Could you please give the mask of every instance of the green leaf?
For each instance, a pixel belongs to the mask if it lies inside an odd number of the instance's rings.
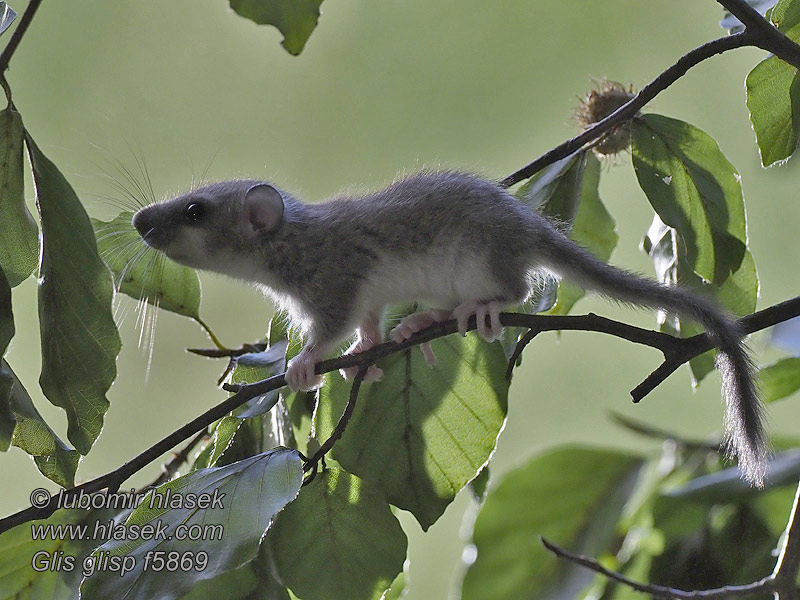
[[[543,597],[557,585],[566,590],[565,563],[548,552],[540,543],[540,536],[574,551],[594,556],[607,549],[623,507],[630,494],[642,461],[637,456],[593,448],[565,448],[539,456],[504,477],[498,486],[489,493],[475,521],[473,536],[475,559],[468,567],[462,585],[462,600],[491,598],[496,600]],[[581,589],[591,581],[592,576],[575,572],[572,576],[581,578],[584,584],[568,589]]]
[[[580,200],[569,235],[578,245],[589,250],[604,262],[608,262],[618,240],[618,236],[615,231],[615,221],[603,204],[599,196],[600,164],[593,153],[587,153],[580,192]],[[547,314],[564,315],[568,314],[574,305],[584,294],[582,289],[565,281],[559,281],[556,303]]]
[[[544,168],[519,188],[516,193],[517,198],[534,210],[542,213],[561,225],[565,230],[571,230],[581,200],[584,174],[590,152],[581,150]],[[544,312],[550,310],[557,301],[559,286],[553,278],[542,278],[540,285],[536,287],[531,295],[521,308],[524,313]],[[509,329],[505,333],[503,342],[508,356],[519,338],[519,330]]]
[[[793,154],[797,146],[800,133],[800,81],[797,76],[797,69],[776,57],[772,56],[759,63],[748,75],[746,81],[747,103],[762,162],[765,167],[784,162]],[[770,18],[780,31],[796,42],[800,41],[800,5],[794,0],[781,0],[771,12]]]
[[[722,153],[714,139],[704,132],[688,123],[658,115],[649,114],[634,120],[632,128],[633,134],[632,155],[637,178],[655,211],[663,222],[676,230],[679,237],[678,251],[694,272],[705,281],[721,283],[740,266],[746,249],[746,229],[744,204],[739,174]]]
[[[4,358],[0,363],[0,379],[10,379],[12,383],[7,409],[11,413],[14,425],[11,443],[31,455],[37,467],[44,476],[65,488],[74,487],[74,478],[80,458],[79,453],[68,446],[52,431],[34,405],[31,398]]]
[[[136,566],[122,576],[114,571],[101,571],[82,581],[81,596],[89,598],[163,599],[168,600],[182,597],[199,581],[211,579],[254,560],[258,554],[260,541],[275,515],[298,494],[302,480],[302,464],[296,451],[282,448],[251,457],[224,467],[198,470],[161,486],[146,496],[125,522],[126,527],[150,525],[163,528],[164,536],[153,539],[110,540],[94,552],[94,556],[133,557]],[[212,508],[185,507],[168,509],[158,507],[159,502],[187,501],[191,494],[217,499],[221,502]],[[183,565],[175,570],[156,570],[152,563],[149,569],[144,568],[147,553],[160,553],[166,558],[174,551]],[[205,532],[206,537],[202,542],[178,539],[182,526],[193,527],[196,532]]]
[[[16,422],[10,406],[10,396],[14,379],[0,367],[0,451],[6,451],[10,445]],[[12,308],[11,288],[2,268],[0,266],[0,359],[2,359],[15,332]]]
[[[284,36],[282,45],[290,54],[299,55],[317,24],[320,14],[320,6],[323,0],[229,0],[231,8],[238,14],[251,20],[258,24],[266,24],[275,26]]]
[[[113,273],[116,287],[121,292],[137,300],[142,299],[159,308],[199,320],[199,310],[201,299],[201,291],[199,279],[195,270],[178,264],[168,259],[162,254],[146,248],[139,235],[131,225],[132,213],[123,211],[111,221],[105,222],[95,219],[91,219],[96,235],[98,248],[103,259]]]
[[[574,220],[581,198],[584,172],[589,152],[581,150],[544,168],[519,188],[516,193],[517,198],[535,210],[544,214],[558,222],[570,225]]]
[[[65,533],[59,540],[52,536],[34,540],[31,531],[51,525],[55,527],[80,527],[88,512],[84,510],[59,510],[46,521],[37,521],[20,525],[0,535],[0,598],[19,600],[72,600],[77,597],[77,589],[72,589],[72,573],[79,574],[81,569],[81,559],[85,552],[87,543],[79,541],[77,533],[68,534],[66,529],[60,530]],[[67,566],[66,560],[71,560],[71,569]],[[33,565],[34,561],[39,570],[34,570]]]
[[[279,514],[268,538],[274,553],[281,581],[303,600],[379,600],[402,570],[407,548],[407,540],[402,528],[378,490],[364,481],[340,469],[328,469],[303,488],[297,499]]]
[[[792,34],[794,29],[800,25],[800,4],[795,0],[780,0],[770,14],[770,19],[775,26],[782,32],[788,35]]]
[[[50,402],[66,411],[68,422],[68,437],[81,454],[87,454],[102,429],[103,417],[109,405],[105,394],[116,377],[116,358],[122,345],[112,314],[113,283],[110,272],[100,258],[89,218],[72,188],[55,166],[40,151],[31,138],[27,138],[42,228],[42,257],[39,278],[39,315],[41,331],[42,363],[40,386]]]
[[[344,468],[380,488],[390,503],[413,513],[426,531],[439,517],[458,492],[479,473],[490,457],[504,423],[507,411],[508,381],[505,377],[506,359],[500,343],[488,344],[471,332],[465,339],[455,335],[436,340],[431,344],[439,363],[432,369],[427,366],[420,350],[414,347],[377,362],[384,374],[383,381],[362,386],[354,414],[343,436],[333,448],[332,455]],[[315,416],[317,438],[321,440],[328,438],[343,411],[350,393],[350,382],[344,382],[338,374],[328,374],[328,385],[323,387]]]
[[[755,264],[750,251],[746,250],[738,269],[720,283],[716,281],[710,284],[705,283],[694,273],[675,243],[677,232],[663,223],[656,214],[642,245],[653,260],[658,280],[668,285],[678,284],[694,288],[699,294],[713,294],[719,303],[732,313],[741,316],[752,313],[756,306],[758,291],[758,279]],[[668,319],[663,313],[658,315],[661,330],[671,334],[687,337],[703,332],[702,327],[690,321],[680,320],[673,316]],[[714,352],[710,351],[691,360],[690,364],[695,384],[714,369]]]
[[[763,401],[769,403],[790,396],[800,388],[800,357],[791,357],[782,359],[772,364],[761,369],[758,375],[759,379],[759,383],[758,387],[761,392]]]
[[[35,221],[26,207],[24,193],[23,162],[23,139],[24,129],[20,115],[15,110],[7,108],[0,113],[0,266],[5,272],[10,285],[14,287],[29,277],[37,266],[39,250],[38,229]]]
[[[212,439],[210,443],[210,452],[206,461],[201,465],[196,466],[209,467],[215,467],[222,456],[231,445],[238,430],[242,423],[242,420],[231,416],[227,416],[219,420],[216,424],[213,431]]]
[[[797,76],[797,69],[774,56],[761,61],[746,77],[747,104],[762,163],[766,167],[785,162],[795,152],[800,134],[800,80]]]

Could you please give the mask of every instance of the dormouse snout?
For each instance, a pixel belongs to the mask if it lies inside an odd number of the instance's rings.
[[[148,232],[153,228],[148,218],[146,209],[141,209],[133,215],[131,223],[134,228],[136,229],[140,236],[145,237]]]

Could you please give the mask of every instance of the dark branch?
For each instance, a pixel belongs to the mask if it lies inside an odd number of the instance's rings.
[[[509,187],[531,177],[545,167],[572,154],[633,117],[650,101],[685,74],[690,68],[711,57],[724,52],[753,44],[752,36],[747,31],[710,41],[690,51],[643,88],[635,97],[612,113],[578,135],[547,152],[532,162],[500,181],[500,186]]]
[[[115,470],[55,496],[47,507],[41,508],[30,507],[0,520],[0,533],[22,523],[48,517],[55,512],[59,498],[83,493],[92,493],[103,490],[115,490],[131,476],[191,436],[196,434],[252,398],[286,385],[284,374],[279,374],[259,382],[245,385],[224,385],[224,389],[236,393],[224,401],[200,415]],[[659,349],[666,355],[685,356],[684,362],[712,347],[711,341],[705,334],[683,339],[656,331],[641,328],[593,314],[577,316],[556,316],[501,313],[501,323],[505,326],[520,327],[542,331],[571,330],[590,331],[608,334],[635,343]],[[349,367],[365,368],[387,356],[456,332],[458,323],[454,320],[436,324],[415,334],[403,343],[387,342],[376,346],[365,352],[322,361],[316,365],[315,372],[321,374]],[[800,315],[800,296],[743,318],[740,322],[748,333],[759,330]],[[476,326],[474,316],[470,321],[468,329],[473,330]]]
[[[634,402],[638,402],[653,390],[684,363],[714,347],[710,338],[705,334],[700,334],[683,340],[681,345],[673,350],[665,352],[665,361],[640,384],[631,393]],[[762,330],[800,315],[800,297],[796,297],[742,318],[739,322],[747,334]]]
[[[367,372],[370,365],[364,362],[360,366],[354,378],[349,398],[344,410],[334,430],[330,436],[310,458],[306,462],[303,467],[303,472],[315,469],[317,465],[333,447],[336,442],[341,438],[354,412],[360,387]]]
[[[619,573],[606,568],[594,559],[578,554],[570,552],[544,538],[541,538],[542,544],[550,551],[557,556],[586,568],[602,575],[613,581],[618,582],[636,591],[662,598],[676,598],[690,600],[748,596],[758,593],[770,593],[774,588],[774,582],[771,576],[749,584],[723,587],[705,590],[695,590],[689,591],[651,584],[643,584],[630,579]]]
[[[8,68],[10,60],[27,30],[42,0],[30,0],[30,1],[25,11],[11,37],[8,43],[0,55],[0,74],[4,73]]]
[[[177,473],[180,468],[188,459],[190,454],[195,447],[208,436],[207,429],[203,429],[193,438],[178,452],[166,463],[162,467],[162,473],[148,486],[145,489],[156,487],[170,480]]]

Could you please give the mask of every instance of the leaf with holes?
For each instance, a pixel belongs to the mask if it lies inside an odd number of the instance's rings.
[[[301,53],[307,41],[317,24],[320,14],[320,6],[323,0],[229,0],[231,8],[238,14],[251,20],[258,24],[267,24],[275,26],[284,36],[282,45],[290,54],[297,55]]]
[[[115,557],[134,558],[135,566],[121,577],[119,572],[100,571],[82,581],[81,597],[173,600],[182,597],[198,582],[211,579],[253,561],[258,555],[261,540],[276,514],[298,494],[302,480],[302,466],[298,453],[294,450],[279,448],[226,466],[195,471],[161,486],[146,496],[124,524],[129,531],[150,526],[163,532],[163,536],[155,536],[151,539],[111,540],[102,545],[94,554]],[[163,556],[166,562],[172,552],[181,559],[174,569],[158,569],[158,562],[152,562],[145,568],[147,557]],[[206,532],[202,543],[188,539],[177,539],[180,532]],[[191,499],[207,498],[214,502],[208,508],[192,506]],[[169,509],[158,506],[160,502],[183,506]]]
[[[553,597],[572,597],[592,581],[594,574],[578,568],[568,576],[563,562],[548,552],[540,543],[541,536],[574,551],[593,556],[608,549],[609,542],[614,538],[617,522],[634,486],[642,461],[638,456],[596,448],[564,448],[541,455],[506,475],[497,487],[489,492],[475,521],[472,537],[474,562],[469,564],[462,584],[461,597],[465,600],[492,598],[498,600],[546,597],[545,591],[554,592]]]
[[[101,256],[114,274],[115,285],[119,291],[137,300],[142,299],[159,308],[198,320],[201,298],[201,291],[199,279],[195,270],[178,264],[168,259],[164,255],[146,247],[138,234],[131,224],[132,212],[123,212],[109,222],[92,219],[98,246]]]
[[[77,596],[77,586],[80,576],[82,560],[99,542],[95,539],[82,539],[83,536],[91,538],[92,518],[97,513],[85,510],[67,510],[61,509],[46,520],[39,520],[14,527],[0,535],[0,598],[11,600],[74,600]],[[46,535],[47,527],[60,534]],[[33,531],[37,531],[37,539],[33,538]],[[66,568],[72,559],[72,569]],[[91,534],[85,535],[84,526]]]
[[[379,600],[402,570],[407,548],[407,539],[397,519],[378,490],[364,481],[340,469],[328,469],[303,488],[297,499],[279,514],[267,538],[274,553],[280,579],[297,596],[306,600]]]
[[[362,386],[354,414],[343,436],[333,448],[332,455],[344,468],[381,489],[390,503],[413,513],[426,531],[439,517],[458,492],[479,473],[493,452],[507,413],[508,381],[505,377],[506,357],[499,343],[487,344],[472,332],[464,338],[455,335],[436,340],[431,344],[439,363],[434,369],[428,367],[419,348],[411,348],[377,363],[384,373],[383,381]],[[315,416],[316,433],[320,442],[328,437],[343,411],[349,397],[351,385],[336,374],[327,374],[329,384],[323,387]]]
[[[4,270],[10,285],[14,287],[29,277],[37,266],[39,250],[38,228],[25,203],[23,169],[23,140],[24,130],[20,114],[8,108],[0,112],[0,267]]]
[[[632,128],[632,152],[634,168],[640,185],[660,219],[677,232],[679,244],[677,249],[683,260],[699,277],[708,282],[721,283],[742,264],[747,242],[744,202],[739,174],[721,152],[715,140],[699,129],[687,123],[655,114],[649,114],[634,120]]]
[[[69,439],[82,454],[88,453],[103,426],[103,417],[109,405],[105,394],[116,377],[116,358],[122,345],[112,314],[113,284],[111,274],[100,258],[90,220],[73,189],[55,166],[40,151],[29,136],[27,143],[31,162],[42,229],[42,254],[39,278],[39,316],[41,331],[42,367],[40,386],[50,402],[66,410]]]

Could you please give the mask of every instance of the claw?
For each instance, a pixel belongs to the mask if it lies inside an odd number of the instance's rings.
[[[452,313],[452,318],[456,319],[458,323],[458,329],[462,336],[466,335],[469,319],[474,314],[476,318],[476,328],[478,333],[481,338],[489,342],[499,339],[502,334],[502,326],[500,322],[500,304],[495,301],[484,303],[473,301],[468,301],[455,308]]]
[[[321,387],[324,382],[323,376],[314,373],[317,359],[313,350],[309,351],[305,347],[297,356],[290,360],[286,370],[285,380],[291,391],[309,391]]]

